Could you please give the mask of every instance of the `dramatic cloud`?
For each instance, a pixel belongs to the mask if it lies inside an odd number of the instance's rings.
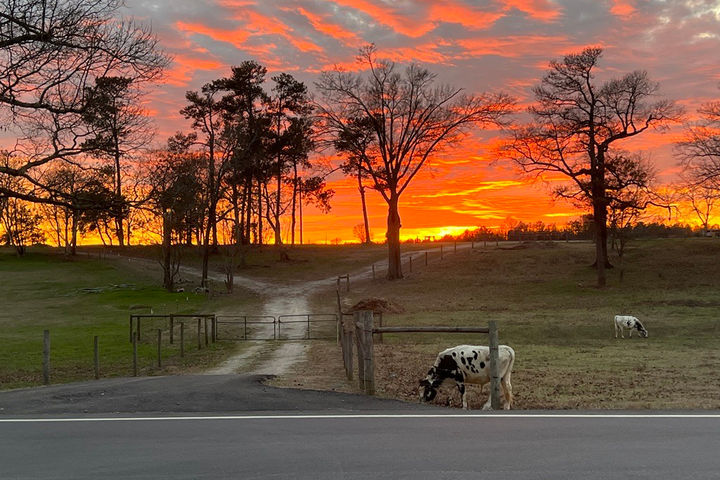
[[[522,107],[532,103],[532,87],[538,83],[550,61],[591,44],[606,49],[596,76],[599,82],[635,70],[646,70],[661,86],[661,94],[685,106],[691,121],[699,104],[719,97],[720,67],[716,54],[720,48],[720,4],[713,0],[356,0],[218,0],[203,2],[187,0],[127,0],[127,15],[149,23],[175,61],[162,88],[151,94],[149,108],[156,112],[161,138],[188,126],[176,113],[182,108],[185,92],[226,74],[231,66],[252,58],[268,67],[271,75],[285,70],[311,86],[320,71],[337,65],[350,70],[359,68],[354,59],[358,47],[373,42],[384,56],[398,62],[420,62],[439,75],[437,79],[473,92],[504,91],[517,96]],[[501,132],[474,132],[458,149],[435,156],[413,185],[401,204],[404,232],[410,236],[482,225],[500,226],[505,218],[563,223],[579,213],[570,206],[549,199],[547,184],[529,184],[508,165],[493,159],[493,147]],[[329,180],[337,192],[330,218],[310,210],[306,218],[307,238],[323,242],[327,235],[352,239],[352,227],[361,221],[359,201],[355,185],[337,176]],[[648,132],[622,147],[645,152],[654,161],[662,181],[669,182],[678,174],[672,144],[681,131],[678,127],[668,132]],[[376,239],[383,239],[385,207],[376,192],[371,195],[371,224]]]

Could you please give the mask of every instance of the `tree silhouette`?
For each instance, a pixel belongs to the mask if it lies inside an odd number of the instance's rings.
[[[0,175],[18,176],[35,187],[30,191],[15,191],[0,186],[0,193],[34,202],[70,204],[62,196],[45,188],[38,170],[49,163],[70,161],[92,148],[84,143],[90,134],[81,117],[87,107],[87,88],[93,88],[95,79],[110,76],[132,78],[134,82],[141,83],[157,79],[169,60],[157,47],[157,40],[147,28],[132,21],[118,19],[117,14],[124,3],[120,0],[3,0],[0,4],[0,109],[10,120],[9,128],[18,138],[12,153],[23,162],[12,167],[0,166]]]
[[[420,170],[435,153],[460,139],[471,126],[483,126],[498,125],[512,109],[514,103],[508,96],[500,94],[465,95],[460,88],[435,84],[436,76],[426,69],[414,64],[402,70],[393,62],[378,58],[374,44],[361,48],[358,58],[359,65],[368,71],[366,75],[338,70],[324,71],[316,85],[323,97],[323,102],[317,106],[327,131],[337,138],[350,127],[352,119],[366,118],[372,126],[373,136],[372,153],[362,155],[362,164],[388,206],[387,228],[388,256],[388,279],[401,279],[400,237],[401,221],[399,211],[400,198]]]
[[[660,129],[680,119],[682,111],[674,102],[665,99],[655,100],[659,86],[650,80],[645,71],[635,71],[599,84],[594,79],[595,69],[602,54],[601,48],[586,48],[582,52],[565,56],[562,61],[551,61],[547,72],[539,85],[533,89],[536,101],[528,110],[534,122],[514,129],[514,137],[502,150],[503,154],[513,159],[526,172],[538,175],[546,173],[558,173],[568,178],[571,184],[554,191],[561,197],[585,197],[591,204],[596,230],[596,262],[598,286],[606,286],[605,268],[609,267],[607,248],[607,213],[611,198],[608,194],[609,153],[618,142],[638,135],[652,128]]]

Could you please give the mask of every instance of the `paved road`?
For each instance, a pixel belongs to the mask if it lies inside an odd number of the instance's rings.
[[[267,411],[321,412],[334,411],[411,410],[421,406],[395,401],[350,394],[278,388],[262,384],[266,376],[254,375],[185,375],[110,379],[0,392],[0,420],[5,416],[50,415],[118,414],[193,413],[201,412],[205,414]]]
[[[719,479],[720,471],[720,412],[698,412],[693,416],[592,414],[525,412],[471,413],[352,395],[278,389],[261,385],[259,378],[229,375],[118,379],[0,393],[0,479],[368,479],[458,479],[481,478],[522,479]]]
[[[465,479],[474,478],[531,479],[720,479],[720,418],[604,418],[473,416],[409,417],[396,412],[387,417],[282,417],[274,416],[203,419],[164,418],[127,421],[107,420],[15,423],[0,423],[0,479],[162,479]]]

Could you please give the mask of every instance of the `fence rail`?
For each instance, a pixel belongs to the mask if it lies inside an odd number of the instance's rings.
[[[227,340],[275,340],[277,337],[277,324],[275,316],[249,315],[244,315],[228,316],[225,315],[221,316],[217,316],[218,332],[218,339]]]
[[[502,408],[500,392],[499,357],[497,326],[495,321],[489,321],[487,327],[437,326],[374,326],[373,311],[364,310],[353,312],[352,320],[344,321],[341,329],[340,340],[343,360],[348,380],[353,380],[354,360],[353,343],[357,354],[357,367],[359,387],[368,395],[374,395],[375,391],[374,367],[374,343],[373,334],[394,333],[481,333],[488,334],[490,355],[489,365],[491,384],[490,392],[492,409],[496,410]],[[341,318],[349,316],[341,310],[339,300],[338,305]]]
[[[218,338],[224,340],[302,340],[333,339],[337,337],[339,321],[337,314],[315,313],[308,313],[304,314],[293,314],[274,316],[248,315],[226,316],[216,316]]]

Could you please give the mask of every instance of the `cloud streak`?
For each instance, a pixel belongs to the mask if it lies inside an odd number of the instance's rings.
[[[374,41],[383,56],[399,62],[420,62],[438,75],[438,80],[475,92],[502,90],[516,95],[524,106],[532,102],[532,87],[537,84],[551,60],[589,45],[603,45],[605,53],[598,71],[598,80],[615,77],[636,69],[647,70],[651,78],[660,82],[662,94],[686,106],[691,114],[698,105],[719,96],[720,69],[716,57],[720,44],[720,10],[716,2],[645,0],[406,0],[398,1],[376,0],[212,0],[204,3],[187,0],[127,0],[127,13],[152,24],[164,48],[176,58],[163,87],[151,95],[149,109],[156,111],[159,130],[163,136],[188,127],[176,112],[183,106],[185,90],[198,90],[203,84],[228,73],[231,66],[252,58],[267,66],[271,75],[285,70],[311,86],[320,71],[335,65],[357,70],[354,58],[359,46]],[[432,159],[401,201],[402,224],[408,228],[491,224],[509,216],[529,221],[533,218],[561,222],[578,213],[566,204],[553,203],[545,186],[528,186],[528,180],[519,178],[511,165],[493,159],[492,145],[502,134],[498,132],[473,132],[459,148]],[[623,147],[646,152],[653,160],[667,182],[677,173],[672,144],[681,129],[673,129],[667,135],[649,131]],[[331,219],[349,240],[353,226],[360,221],[359,199],[352,183],[333,176],[329,181],[338,188]],[[309,208],[308,228],[322,238],[327,218]],[[373,219],[382,219],[386,209],[376,192],[370,194]],[[384,232],[383,221],[377,221],[372,230]]]

